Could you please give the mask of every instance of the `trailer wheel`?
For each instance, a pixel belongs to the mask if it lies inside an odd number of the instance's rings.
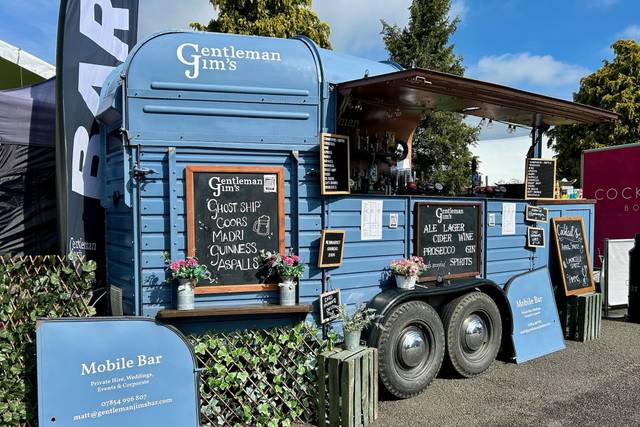
[[[427,387],[439,371],[444,357],[445,345],[444,329],[441,321],[436,311],[427,303],[420,301],[410,301],[395,308],[385,321],[378,341],[379,357],[379,376],[385,388],[393,395],[399,398],[407,398],[417,395]]]
[[[502,329],[500,312],[495,303],[489,296],[481,292],[473,292],[464,295],[450,302],[444,307],[442,316],[447,338],[447,357],[446,362],[460,375],[467,378],[477,375],[485,371],[495,359],[500,347],[502,335]]]

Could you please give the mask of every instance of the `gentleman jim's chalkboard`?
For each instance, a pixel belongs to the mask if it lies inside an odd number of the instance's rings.
[[[556,245],[556,250],[560,267],[560,271],[565,290],[566,295],[576,295],[591,292],[595,289],[587,244],[585,231],[582,217],[561,217],[559,218],[552,218],[552,228]]]
[[[322,268],[331,267],[336,267],[341,265],[343,257],[344,240],[345,232],[341,230],[322,230],[318,263],[318,267]]]
[[[284,252],[284,169],[279,167],[213,166],[186,166],[187,235],[188,255],[197,257],[208,269],[211,277],[196,286],[196,293],[238,292],[277,289],[277,285],[266,285],[259,252],[263,250]]]
[[[480,274],[481,231],[480,227],[481,205],[476,203],[416,203],[415,212],[415,227],[414,232],[415,254],[424,258],[427,269],[421,280],[432,280],[440,276],[444,278],[452,278],[474,276]]]
[[[322,195],[329,195],[350,194],[350,163],[349,140],[348,136],[338,135],[334,134],[322,133],[320,143],[321,187]]]
[[[553,199],[554,197],[556,174],[556,161],[552,159],[546,159],[531,158],[526,159],[525,176],[525,199]]]

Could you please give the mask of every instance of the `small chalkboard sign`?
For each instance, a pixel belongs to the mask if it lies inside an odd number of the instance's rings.
[[[234,166],[186,166],[186,193],[187,254],[198,258],[208,269],[210,276],[196,285],[195,293],[214,293],[277,290],[277,284],[270,283],[260,258],[260,250],[284,253],[284,169],[279,167]]]
[[[414,231],[415,255],[423,257],[426,265],[426,271],[420,280],[433,280],[439,276],[446,278],[472,277],[480,274],[481,258],[481,231],[480,227],[481,209],[481,203],[451,203],[429,202],[427,203],[416,203],[415,212],[415,227]]]
[[[525,217],[526,221],[539,222],[548,222],[548,209],[542,207],[531,205],[527,205],[525,211]]]
[[[343,257],[344,242],[345,232],[341,230],[322,230],[320,245],[320,249],[318,261],[318,267],[322,268],[331,267],[337,267],[341,265]]]
[[[320,294],[319,298],[320,312],[320,319],[322,325],[336,319],[339,317],[339,312],[341,301],[341,297],[339,289]]]
[[[531,227],[527,227],[527,247],[545,247],[545,237],[543,228]]]
[[[556,245],[556,250],[560,267],[560,271],[566,295],[577,295],[594,291],[595,288],[583,221],[582,217],[561,217],[559,218],[552,218],[552,228]]]
[[[525,168],[525,199],[536,199],[545,200],[554,199],[556,175],[556,160],[552,159],[527,158]]]
[[[321,133],[320,142],[321,191],[323,195],[333,195],[350,194],[350,161],[349,136],[325,133]]]

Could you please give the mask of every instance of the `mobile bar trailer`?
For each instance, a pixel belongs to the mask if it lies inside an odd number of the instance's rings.
[[[155,317],[189,331],[273,326],[289,322],[295,317],[319,322],[318,296],[327,290],[340,289],[343,304],[367,303],[381,314],[383,328],[374,327],[367,340],[380,351],[380,376],[386,388],[397,397],[409,397],[423,390],[436,375],[445,355],[462,376],[478,375],[489,366],[512,329],[511,310],[503,288],[512,277],[536,271],[549,265],[551,245],[535,248],[526,246],[525,208],[530,205],[546,206],[550,216],[581,216],[591,246],[594,225],[594,208],[592,200],[542,201],[420,195],[410,168],[411,137],[426,110],[455,111],[533,128],[533,142],[539,157],[542,131],[553,125],[614,121],[614,113],[496,85],[421,69],[405,70],[393,63],[376,62],[321,49],[305,36],[285,39],[207,33],[165,32],[142,40],[107,81],[101,92],[101,143],[105,161],[103,203],[106,210],[107,281],[120,294],[124,314]],[[278,306],[277,287],[260,277],[259,249],[284,251],[287,247],[299,255],[306,266],[294,306]],[[212,276],[196,287],[195,310],[173,311],[175,295],[167,276],[161,255],[166,249],[174,260],[191,254],[207,264]],[[397,290],[388,272],[389,261],[415,254],[424,255],[430,271],[414,290]],[[318,267],[322,230],[341,230],[344,243],[340,261],[331,268]],[[500,233],[502,205],[507,201],[515,207],[514,233]],[[461,244],[426,233],[433,222],[444,221]],[[540,224],[549,236],[549,223]]]

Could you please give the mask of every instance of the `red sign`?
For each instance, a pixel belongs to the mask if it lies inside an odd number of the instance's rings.
[[[595,208],[595,253],[593,257],[595,267],[601,267],[600,257],[604,255],[604,238],[614,239],[633,238],[636,233],[640,233],[640,173],[639,169],[640,161],[640,144],[631,144],[606,149],[585,151],[583,155],[582,184],[584,193],[584,197],[597,200]]]

